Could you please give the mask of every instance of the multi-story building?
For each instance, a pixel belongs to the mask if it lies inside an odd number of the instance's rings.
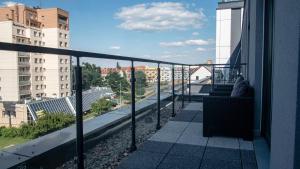
[[[243,12],[244,0],[223,0],[218,3],[218,6],[216,12],[216,64],[230,64],[228,63],[234,64],[235,60],[238,57],[230,57],[233,55],[237,55],[239,52],[239,44],[241,37],[242,26]]]
[[[14,52],[6,51],[0,51],[0,56],[1,60],[0,65],[0,101],[13,101],[18,102],[27,99],[39,99],[42,97],[47,97],[52,98],[68,96],[70,95],[70,67],[71,63],[70,56],[54,55],[35,53]],[[69,16],[68,12],[58,8],[41,9],[28,7],[20,4],[2,7],[0,9],[0,41],[5,42],[23,44],[37,46],[69,49]]]

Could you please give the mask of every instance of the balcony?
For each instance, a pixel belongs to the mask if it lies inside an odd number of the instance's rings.
[[[48,48],[15,44],[0,43],[1,50],[67,55],[75,56],[76,62],[75,68],[76,90],[77,95],[45,101],[32,102],[27,105],[33,120],[39,120],[41,109],[53,113],[66,112],[76,115],[77,123],[70,126],[32,140],[27,143],[9,148],[3,151],[3,155],[0,159],[6,166],[21,167],[69,168],[75,165],[73,158],[78,158],[76,165],[81,169],[83,164],[92,168],[100,168],[111,167],[120,169],[133,168],[181,168],[216,168],[224,166],[228,168],[257,168],[255,155],[252,141],[246,141],[240,138],[220,137],[203,137],[203,99],[214,86],[234,83],[235,76],[246,71],[246,66],[242,65],[233,68],[228,65],[200,64],[191,65],[153,60],[101,54],[77,51]],[[127,77],[136,77],[137,82],[130,80],[130,91],[124,92],[120,91],[119,105],[114,109],[102,115],[91,118],[86,112],[90,111],[93,98],[110,97],[114,95],[111,91],[107,94],[95,91],[91,92],[83,92],[83,85],[81,79],[83,77],[81,69],[78,69],[81,56],[97,59],[105,59],[129,61],[130,65]],[[155,64],[154,79],[149,80],[152,85],[147,87],[147,91],[141,96],[139,89],[143,87],[136,75],[140,70],[134,70],[137,62]],[[203,76],[191,79],[193,73],[197,72],[202,66],[209,76]],[[128,101],[122,101],[122,95],[130,94],[132,98]],[[21,90],[19,95],[31,95],[30,90]],[[117,87],[116,96],[122,88],[122,82]],[[98,147],[107,147],[104,151],[99,152]],[[170,77],[165,81],[161,81],[162,77]],[[77,152],[73,147],[76,140]],[[89,157],[84,161],[83,156]],[[107,153],[111,155],[107,160]],[[92,156],[95,152],[98,156]],[[85,114],[87,119],[83,120]],[[110,162],[111,158],[116,160]],[[16,159],[9,161],[5,159]]]

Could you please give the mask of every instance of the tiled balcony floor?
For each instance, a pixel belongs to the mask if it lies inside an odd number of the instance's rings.
[[[202,110],[202,103],[190,103],[185,107],[183,111],[170,121],[160,130],[141,146],[138,150],[122,161],[118,169],[257,169],[256,159],[252,142],[247,141],[237,138],[211,137],[210,138],[202,136]]]

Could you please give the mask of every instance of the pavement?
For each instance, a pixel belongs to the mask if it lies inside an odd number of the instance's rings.
[[[187,104],[181,113],[179,113],[166,124],[163,128],[158,131],[148,140],[127,158],[122,161],[118,168],[119,169],[257,169],[257,165],[256,158],[252,142],[237,138],[215,137],[203,137],[203,128],[202,103],[197,102]]]

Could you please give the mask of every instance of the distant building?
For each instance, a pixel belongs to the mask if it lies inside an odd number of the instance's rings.
[[[231,62],[235,62],[235,57],[229,58],[233,55],[237,55],[239,51],[239,44],[241,37],[242,26],[243,10],[244,2],[243,0],[237,1],[239,0],[224,0],[220,2],[219,1],[216,13],[216,64],[230,64]]]
[[[35,99],[39,100],[44,97],[51,98],[57,98],[71,95],[70,68],[71,63],[70,56],[54,55],[35,53],[28,53],[12,51],[0,51],[0,101],[11,101],[16,102],[23,101],[26,99]],[[68,12],[58,8],[53,8],[45,9],[28,7],[20,4],[15,5],[0,7],[0,41],[4,42],[45,47],[61,48],[65,49],[69,48],[69,16]]]
[[[31,115],[28,113],[26,105],[24,104],[12,102],[1,102],[0,105],[0,112],[2,113],[0,117],[0,126],[11,127],[18,127],[22,124],[32,120]]]
[[[211,71],[209,67],[205,66],[202,66],[198,67],[191,67],[191,83],[195,83],[207,80],[208,79],[211,77]]]

